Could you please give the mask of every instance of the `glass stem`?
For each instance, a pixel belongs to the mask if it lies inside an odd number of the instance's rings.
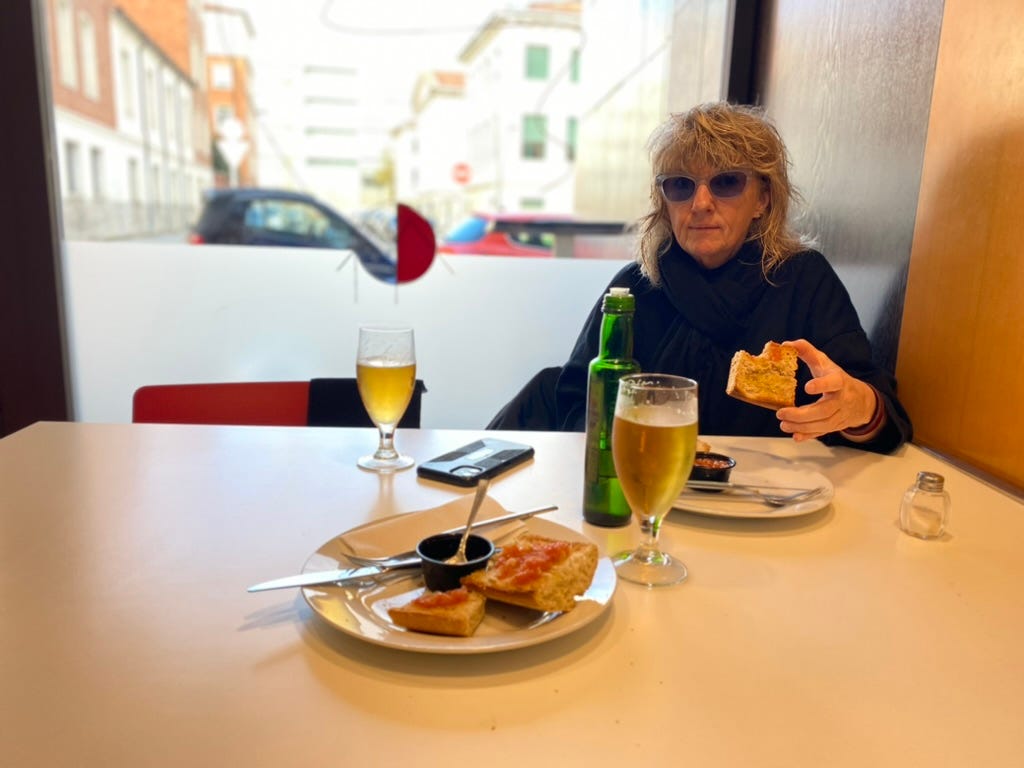
[[[379,445],[374,457],[381,459],[389,459],[397,456],[397,452],[394,448],[393,442],[394,432],[394,427],[382,425],[378,426],[379,436]]]
[[[654,516],[648,517],[640,517],[639,523],[643,541],[636,550],[641,559],[659,552],[658,545],[658,537],[660,530],[661,518]]]

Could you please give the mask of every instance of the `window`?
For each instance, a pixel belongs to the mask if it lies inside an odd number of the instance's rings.
[[[335,248],[348,248],[356,244],[356,234],[340,221],[334,219],[318,208],[300,201],[273,199],[253,200],[245,210],[244,221],[247,241],[278,245],[308,245],[316,243]]]
[[[191,74],[196,80],[200,90],[205,90],[206,86],[206,68],[204,62],[204,52],[198,41],[192,40],[190,43],[190,54]]]
[[[95,200],[104,200],[104,179],[103,156],[102,150],[96,146],[90,149],[90,171],[92,187],[92,198]]]
[[[131,53],[128,49],[121,49],[119,56],[121,76],[120,82],[121,86],[120,100],[123,115],[131,120],[135,115],[135,104],[136,100],[134,71]]]
[[[357,104],[356,100],[352,98],[333,96],[322,96],[312,95],[305,97],[305,103],[311,105],[353,106]]]
[[[316,135],[335,136],[355,136],[359,134],[355,129],[337,126],[308,126],[304,129],[306,134],[312,136]]]
[[[99,66],[97,50],[95,25],[92,18],[89,14],[82,12],[79,17],[79,32],[80,36],[83,91],[86,96],[94,101],[98,101],[100,97]]]
[[[566,151],[566,161],[573,162],[576,156],[578,120],[574,117],[567,118],[565,147]]]
[[[178,97],[177,90],[172,86],[168,86],[168,109],[173,110],[173,122],[174,140],[177,144],[179,148],[183,147],[184,135],[183,128],[184,118],[182,101]]]
[[[74,12],[70,0],[58,0],[56,18],[56,24],[59,72],[61,84],[71,88],[77,88],[78,83],[74,17]]]
[[[544,115],[525,115],[523,121],[522,158],[544,159],[547,128],[546,130],[547,119]]]
[[[311,156],[306,158],[307,165],[312,166],[332,166],[357,167],[357,161],[351,158],[316,156]]]
[[[189,117],[191,109],[191,103],[187,92],[180,95],[177,106],[180,124],[182,149],[186,149],[192,146],[192,125]]]
[[[157,125],[157,100],[158,96],[156,82],[156,76],[152,67],[147,67],[145,76],[146,86],[146,91],[144,96],[146,105],[147,128],[151,131],[156,129]]]
[[[526,47],[526,79],[533,80],[544,80],[548,78],[549,62],[549,49],[545,46],[531,46]]]
[[[230,91],[234,86],[233,70],[229,63],[222,62],[218,62],[211,65],[211,89],[216,90],[225,90]]]
[[[443,235],[476,213],[480,216],[460,232],[462,254],[503,254],[479,274],[479,286],[506,279],[507,261],[551,251],[551,235],[522,229],[481,238],[487,222],[500,212],[541,220],[562,215],[591,220],[622,219],[594,179],[615,179],[630,154],[617,144],[591,160],[590,134],[604,138],[603,121],[634,121],[632,102],[661,102],[664,93],[646,95],[641,59],[652,52],[621,45],[622,20],[657,5],[657,20],[672,18],[670,6],[647,3],[608,19],[567,6],[523,0],[479,0],[431,5],[431,18],[415,23],[423,0],[388,0],[386,18],[347,19],[350,3],[289,3],[286,14],[279,0],[140,2],[101,0],[16,0],[41,4],[55,13],[49,23],[56,134],[65,203],[63,226],[75,260],[90,257],[76,246],[84,240],[160,242],[182,248],[220,186],[237,185],[308,192],[335,211],[313,206],[328,217],[326,224],[312,212],[253,211],[251,245],[299,245],[311,233],[319,247],[358,241],[359,231],[373,223],[388,260],[394,261],[396,203],[409,204],[432,223],[440,254],[426,281],[468,280],[464,269],[447,270]],[[373,296],[363,272],[380,275],[380,254],[360,255],[364,269],[342,257],[330,275],[345,298],[359,276],[352,312],[364,312]],[[99,102],[87,99],[81,11],[99,71]],[[201,8],[202,18],[169,34],[165,4]],[[250,260],[263,279],[276,271],[278,262],[308,262],[284,251],[265,257],[253,250]],[[247,154],[223,151],[221,125],[243,122]],[[598,267],[585,268],[596,280],[584,288],[575,274],[566,276],[588,306],[607,281]],[[99,385],[81,393],[82,415],[100,412]],[[412,308],[413,291],[402,291],[401,304],[432,323],[434,302]],[[587,44],[588,92],[570,79]],[[435,417],[456,426],[485,422],[493,413]],[[589,126],[575,139],[567,118],[585,109]],[[381,33],[365,40],[338,31],[372,24]],[[187,355],[174,359],[174,375],[195,375]],[[232,228],[242,236],[246,203],[233,209]],[[635,154],[634,138],[654,127],[645,125],[620,139]],[[300,265],[295,280],[323,279]],[[161,269],[178,270],[192,262],[173,258]],[[72,90],[61,82],[63,64],[71,67]],[[64,9],[64,48],[58,33],[58,9]],[[217,359],[237,369],[236,350]],[[472,170],[469,183],[454,171],[464,164]],[[591,251],[563,251],[563,255],[591,259]],[[603,65],[601,77],[590,71],[591,56]],[[550,339],[558,350],[571,346],[572,339]],[[95,326],[86,313],[77,315],[82,328]],[[199,317],[182,301],[182,319]],[[141,359],[123,362],[126,368],[152,364]],[[263,216],[278,229],[255,228]],[[550,258],[542,267],[565,268]],[[622,259],[621,250],[599,258]],[[658,62],[657,71],[670,70],[669,62]],[[214,357],[202,348],[196,359]],[[150,307],[139,307],[144,323]],[[303,295],[317,295],[319,283]],[[253,276],[252,289],[264,291]]]
[[[346,67],[323,65],[308,65],[303,68],[304,73],[311,74],[351,75],[358,75],[358,70],[353,67]]]
[[[140,192],[139,165],[138,160],[134,158],[130,158],[127,163],[127,179],[128,183],[129,199],[131,203],[138,203],[140,200]]]
[[[80,191],[81,168],[80,167],[80,153],[78,143],[73,141],[66,141],[64,145],[66,189],[69,196],[77,195]]]
[[[570,55],[570,74],[569,72],[570,82],[579,83],[580,53],[579,48],[573,49]]]
[[[158,203],[161,201],[162,197],[160,186],[161,181],[160,176],[160,170],[158,164],[151,164],[150,176],[151,202]]]
[[[221,126],[227,121],[234,118],[234,111],[232,107],[228,105],[218,105],[215,110],[215,130],[219,131]]]

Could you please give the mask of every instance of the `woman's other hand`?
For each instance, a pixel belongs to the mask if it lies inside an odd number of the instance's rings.
[[[820,395],[819,399],[810,404],[798,407],[786,407],[778,410],[776,414],[783,432],[790,433],[798,442],[820,437],[828,433],[846,430],[856,430],[876,420],[879,409],[879,398],[873,387],[849,375],[826,355],[804,339],[782,343],[796,350],[799,357],[810,369],[812,377],[803,388],[808,395]],[[860,441],[869,438],[877,430],[871,429],[869,433],[846,435],[851,439]]]

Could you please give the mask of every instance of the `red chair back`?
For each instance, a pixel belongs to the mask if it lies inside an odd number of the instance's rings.
[[[305,426],[307,422],[310,382],[306,381],[285,381],[280,382],[203,383],[199,384],[151,385],[140,387],[133,396],[133,423],[215,424],[220,425],[288,426]]]

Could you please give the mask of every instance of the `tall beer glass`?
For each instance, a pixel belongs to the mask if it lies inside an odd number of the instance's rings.
[[[359,330],[357,358],[357,386],[364,406],[379,432],[379,445],[374,453],[360,458],[357,463],[361,468],[384,473],[410,468],[415,462],[411,457],[402,455],[394,448],[394,432],[412,398],[415,386],[416,372],[413,329],[406,327],[381,327],[361,326]]]
[[[698,428],[697,383],[690,379],[671,375],[639,373],[620,378],[612,432],[612,451],[616,472],[624,494],[639,525],[644,539],[637,549],[618,553],[613,559],[618,575],[627,580],[651,586],[674,584],[687,578],[687,569],[683,563],[659,549],[658,536],[663,519],[684,487],[693,465]]]

